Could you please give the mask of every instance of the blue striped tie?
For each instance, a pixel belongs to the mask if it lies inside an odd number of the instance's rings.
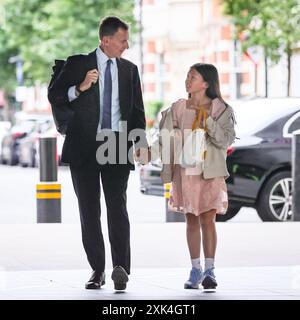
[[[106,129],[111,129],[111,113],[112,93],[112,84],[111,71],[110,66],[112,62],[113,61],[109,59],[107,62],[104,79],[104,87],[103,106],[103,110],[102,129],[108,128]]]

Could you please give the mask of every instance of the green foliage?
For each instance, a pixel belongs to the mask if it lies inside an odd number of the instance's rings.
[[[288,76],[287,87],[287,95],[290,96],[291,66],[291,57],[294,49],[300,40],[300,4],[299,0],[252,0],[248,1],[242,0],[223,0],[224,9],[224,13],[232,17],[232,20],[236,28],[235,37],[241,40],[243,50],[253,46],[259,46],[263,47],[265,56],[265,65],[267,71],[267,59],[270,59],[275,65],[280,59],[284,51],[287,55],[287,72]],[[267,84],[266,86],[266,96],[267,94]],[[267,81],[267,72],[266,74],[266,83]]]
[[[161,110],[163,106],[163,102],[161,101],[150,101],[145,103],[145,112],[147,124],[147,127],[152,127],[154,123],[159,111]]]
[[[296,0],[287,0],[283,1],[275,0],[269,0],[272,14],[275,18],[274,21],[270,27],[278,38],[279,45],[284,48],[285,52],[288,53],[290,49],[300,41],[300,2]]]
[[[14,87],[15,87],[16,75],[16,68],[14,64],[12,64],[8,63],[9,58],[13,56],[17,55],[17,49],[12,47],[8,47],[8,40],[6,35],[0,28],[0,88],[4,89],[8,92],[12,92]]]
[[[236,32],[235,36],[238,38],[240,33],[247,29],[248,29],[249,26],[253,16],[254,16],[259,13],[259,10],[258,5],[260,1],[261,0],[252,0],[248,1],[242,0],[223,0],[223,12],[227,15],[231,16],[231,18],[233,23],[236,27]]]
[[[163,106],[163,102],[161,101],[150,101],[145,104],[145,110],[146,116],[150,119],[155,119],[158,113],[162,107]]]
[[[300,5],[298,0],[253,0],[249,1],[239,0],[223,0],[224,8],[224,13],[231,16],[236,29],[235,37],[239,39],[243,33],[246,37],[242,41],[243,50],[253,46],[262,46],[268,58],[276,64],[281,56],[283,50],[286,52],[300,40],[300,32],[299,28],[300,18]]]
[[[6,66],[8,57],[13,53],[19,52],[24,62],[24,74],[27,84],[32,84],[35,80],[39,80],[43,82],[48,82],[50,77],[51,69],[54,59],[65,59],[67,56],[78,53],[86,53],[92,50],[97,46],[99,41],[98,32],[99,21],[105,16],[110,15],[115,15],[123,19],[129,23],[131,27],[131,33],[135,28],[135,24],[133,16],[134,0],[125,1],[119,0],[0,0],[0,7],[5,8],[5,25],[4,29],[0,27],[0,61],[5,70],[1,71],[0,82],[0,87],[4,86],[2,73],[11,79],[15,78],[15,72],[11,75],[11,66]]]

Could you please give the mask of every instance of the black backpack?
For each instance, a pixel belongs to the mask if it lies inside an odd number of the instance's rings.
[[[55,125],[57,130],[60,134],[65,135],[67,130],[68,124],[72,117],[74,113],[74,112],[71,108],[69,103],[57,105],[54,99],[51,99],[51,96],[48,94],[48,99],[51,105],[52,112]],[[51,88],[54,82],[60,73],[65,63],[65,60],[55,60],[55,64],[52,68],[53,72],[51,76],[51,79],[48,88],[48,93]]]

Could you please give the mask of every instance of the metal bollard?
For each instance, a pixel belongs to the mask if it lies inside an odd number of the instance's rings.
[[[185,220],[184,214],[176,212],[171,211],[168,207],[168,202],[170,198],[170,193],[171,183],[166,183],[168,184],[164,184],[164,196],[166,200],[166,222],[184,222]]]
[[[54,137],[45,137],[39,139],[40,162],[40,167],[39,165],[40,173],[40,181],[43,182],[50,182],[57,181],[57,172],[56,151],[56,138]]]
[[[39,165],[40,175],[40,183],[36,187],[37,209],[37,223],[61,223],[61,185],[57,183],[57,171],[56,148],[56,137],[44,137],[39,139],[39,149],[40,161]]]
[[[293,132],[292,145],[292,203],[293,221],[300,221],[300,130],[298,130]]]

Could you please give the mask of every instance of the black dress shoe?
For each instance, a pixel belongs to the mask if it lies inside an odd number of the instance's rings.
[[[106,273],[102,272],[93,271],[92,275],[88,282],[85,284],[85,288],[88,289],[100,289],[103,284],[104,286],[105,282],[105,274]]]
[[[129,280],[128,275],[124,268],[120,266],[115,266],[117,267],[114,267],[111,277],[114,283],[114,289],[117,290],[124,290],[126,289],[126,285],[128,281]]]

